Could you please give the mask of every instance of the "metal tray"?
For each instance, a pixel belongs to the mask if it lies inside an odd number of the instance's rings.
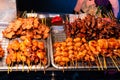
[[[6,27],[8,24],[0,24],[0,39],[2,42],[1,43],[2,47],[5,51],[5,55],[4,56],[0,61],[0,71],[7,71],[8,67],[6,64],[6,61],[5,61],[7,54],[8,54],[6,49],[8,45],[8,44],[11,40],[4,38],[3,37],[2,32]],[[38,70],[44,70],[50,66],[50,59],[49,55],[50,51],[49,53],[49,48],[50,44],[49,46],[50,42],[50,37],[48,37],[47,40],[41,40],[45,42],[45,46],[47,54],[47,57],[48,61],[46,66],[41,65],[41,67],[39,64],[36,66],[35,65],[31,66],[31,71],[35,70],[35,67],[37,71]],[[23,68],[21,64],[17,66],[19,67],[18,68],[17,71],[21,71]],[[27,71],[28,70],[28,66],[26,64],[24,67],[24,71]],[[10,68],[13,70],[11,71],[16,71],[16,68],[18,67],[14,66]]]
[[[96,61],[98,61],[98,65],[95,63],[91,63],[91,66],[90,64],[86,62],[82,62],[81,60],[81,62],[77,62],[77,67],[76,64],[72,65],[70,64],[67,66],[61,66],[55,63],[54,61],[54,57],[53,57],[55,49],[54,51],[53,46],[53,45],[56,41],[57,42],[65,41],[66,37],[66,36],[65,32],[61,32],[63,33],[52,33],[51,36],[50,40],[50,44],[51,52],[50,50],[51,54],[51,62],[53,66],[54,67],[58,69],[63,69],[67,70],[65,69],[70,70],[68,69],[73,70],[77,69],[81,70],[79,69],[84,70],[107,70],[105,69],[110,70],[108,69],[112,70],[111,69],[117,70],[118,69],[119,71],[120,65],[120,58],[117,58],[118,66],[118,68],[116,67],[111,58],[105,58],[106,60],[107,69],[104,65],[103,66],[104,62],[103,64],[104,60],[102,56],[99,56],[99,59]]]

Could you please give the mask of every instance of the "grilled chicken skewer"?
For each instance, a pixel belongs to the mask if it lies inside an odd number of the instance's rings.
[[[41,42],[37,40],[31,40],[30,38],[26,38],[26,39],[20,42],[18,40],[14,40],[9,43],[8,45],[7,52],[8,50],[8,55],[6,59],[6,64],[10,66],[14,66],[12,64],[18,63],[17,64],[17,65],[21,63],[22,63],[22,71],[24,71],[24,65],[27,64],[29,69],[27,70],[31,70],[31,68],[29,68],[33,65],[32,64],[36,65],[40,63],[41,61],[41,63],[44,67],[47,63],[46,52],[44,44],[44,42]],[[9,67],[8,70],[9,71],[10,71]]]
[[[106,39],[92,40],[88,42],[83,38],[81,39],[82,38],[77,38],[71,39],[73,38],[67,38],[65,41],[61,42],[56,42],[53,47],[55,48],[54,59],[55,63],[61,65],[59,66],[67,65],[69,63],[77,61],[80,61],[89,62],[87,63],[92,62],[96,62],[96,63],[98,67],[98,70],[100,67],[102,71],[105,67],[106,70],[107,68],[106,59],[104,58],[109,57],[113,55],[119,57],[119,55],[120,51],[119,53],[118,51],[120,47],[120,43],[118,43],[119,39],[109,38],[111,39]],[[103,56],[103,59],[104,67],[103,66],[99,56]],[[99,65],[96,61],[97,58],[99,63]],[[116,50],[116,51],[114,50],[115,48]]]

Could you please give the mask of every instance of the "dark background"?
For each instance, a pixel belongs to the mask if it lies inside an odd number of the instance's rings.
[[[37,12],[48,13],[72,13],[73,10],[77,0],[17,0],[17,7],[19,11],[25,11],[25,10],[29,11],[33,10]]]

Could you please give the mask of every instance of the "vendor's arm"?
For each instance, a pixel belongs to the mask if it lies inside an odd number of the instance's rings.
[[[119,10],[119,4],[118,0],[109,0],[112,6],[115,17],[117,17]]]
[[[79,12],[81,8],[83,1],[84,0],[77,0],[76,7],[75,5],[74,11]]]

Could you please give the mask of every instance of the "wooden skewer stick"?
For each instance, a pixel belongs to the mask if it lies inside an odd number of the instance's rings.
[[[8,75],[10,71],[9,72],[10,69],[10,65],[8,65]]]
[[[24,11],[22,15],[22,17],[25,17],[25,15],[27,12],[28,11]]]
[[[97,56],[101,69],[103,70],[103,67],[101,62],[99,56]]]
[[[110,55],[110,57],[118,71],[120,71],[120,70],[118,66],[112,57]]]
[[[46,17],[45,19],[45,26],[46,24]]]
[[[100,67],[97,60],[95,62],[97,66],[98,70],[100,70]]]
[[[105,56],[103,54],[104,64],[104,68],[107,69],[107,66]]]
[[[24,72],[24,61],[22,67],[22,72]]]
[[[30,63],[30,72],[32,69],[32,63]]]
[[[68,69],[68,63],[66,61],[66,65]]]
[[[69,20],[67,14],[66,17],[66,21],[68,21]]]
[[[16,71],[18,71],[18,64],[20,63],[17,63],[16,67]]]
[[[42,17],[42,24],[44,24],[44,19]]]
[[[41,59],[40,61],[40,69],[41,67]]]
[[[45,66],[44,64],[43,68],[44,66],[44,75],[46,73],[45,70],[46,72]]]
[[[120,63],[115,56],[114,58],[116,61],[119,66],[120,64]]]
[[[74,67],[74,62],[72,58],[72,64]]]
[[[76,68],[78,68],[78,61],[76,59]]]
[[[37,70],[37,64],[35,64],[35,73]]]
[[[27,73],[29,73],[30,69],[29,71],[29,64],[28,67]]]
[[[10,72],[12,72],[13,61],[12,64],[10,68]]]
[[[84,63],[82,59],[82,65],[84,68]]]
[[[64,72],[64,64],[63,66],[63,74]]]
[[[89,66],[89,71],[91,67],[91,62],[89,61],[88,60]]]

